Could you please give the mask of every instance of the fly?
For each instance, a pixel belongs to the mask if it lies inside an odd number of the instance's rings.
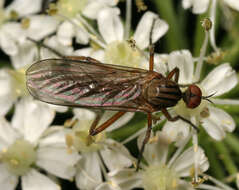
[[[96,135],[105,129],[127,112],[143,112],[147,114],[148,122],[148,128],[140,151],[137,168],[139,165],[140,159],[144,149],[145,145],[149,140],[152,127],[152,122],[153,118],[152,113],[161,111],[169,121],[176,121],[180,119],[188,123],[194,128],[198,130],[196,126],[188,120],[179,115],[172,118],[166,108],[175,106],[179,100],[183,99],[188,108],[193,109],[200,105],[202,98],[206,99],[211,96],[204,97],[199,87],[194,84],[189,85],[186,91],[182,92],[178,83],[179,75],[179,70],[176,66],[165,78],[162,74],[153,71],[154,61],[153,47],[150,52],[149,70],[115,65],[103,64],[93,58],[80,56],[78,57],[68,57],[61,59],[47,59],[39,61],[30,66],[26,72],[27,82],[27,88],[32,96],[41,101],[52,104],[75,107],[103,109],[106,110],[115,110],[119,111],[111,118],[101,125],[97,126],[101,117],[97,116],[90,129],[89,134],[92,136]]]
[[[187,107],[192,109],[198,107],[203,99],[210,101],[208,98],[212,96],[202,96],[202,92],[198,86],[194,84],[189,85],[186,91],[182,92],[178,83],[179,75],[179,69],[176,67],[165,77],[161,74],[154,71],[154,50],[151,39],[153,27],[152,26],[150,36],[150,49],[149,70],[128,67],[116,65],[103,64],[97,60],[90,57],[79,56],[75,57],[66,57],[59,55],[63,58],[57,59],[47,59],[38,61],[29,67],[26,73],[27,82],[26,83],[28,90],[33,97],[44,102],[57,105],[95,109],[99,109],[119,111],[108,120],[99,126],[97,126],[102,116],[98,114],[89,131],[89,135],[93,136],[96,135],[108,127],[127,112],[142,112],[147,113],[148,125],[145,137],[141,148],[139,154],[137,166],[137,171],[145,145],[149,140],[152,128],[153,117],[152,113],[161,111],[169,121],[176,121],[180,119],[191,125],[194,129],[199,130],[194,124],[180,115],[172,117],[166,108],[175,106],[182,98]],[[58,55],[59,54],[50,48],[49,49]],[[37,43],[35,40],[29,39],[31,41]]]

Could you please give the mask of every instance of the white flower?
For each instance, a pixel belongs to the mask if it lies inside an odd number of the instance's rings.
[[[14,70],[15,69],[0,69],[0,85],[1,89],[0,98],[0,107],[1,107],[0,111],[0,115],[6,115],[11,108],[14,104],[18,104],[18,98],[21,98],[30,97],[30,95],[27,90],[26,87],[26,80],[25,75],[26,67],[22,67],[22,68]],[[48,105],[51,109],[59,112],[63,112],[67,111],[67,107],[61,106],[57,106],[44,103],[40,102],[38,102],[39,105],[43,104]],[[23,57],[19,56],[19,60],[15,60],[17,61],[21,60],[28,59],[27,55],[24,53],[25,55]],[[21,51],[23,51],[31,47],[31,44],[30,46],[26,46],[26,49],[21,49]]]
[[[157,132],[155,136],[151,138],[150,142],[147,145],[143,154],[144,159],[145,158],[147,165],[142,165],[142,170],[140,170],[141,173],[142,185],[146,190],[167,189],[173,190],[174,189],[180,189],[183,184],[183,187],[185,182],[184,177],[192,176],[193,174],[192,172],[196,170],[202,173],[208,169],[209,165],[207,158],[202,150],[199,146],[196,155],[193,147],[188,148],[182,152],[183,147],[178,148],[172,156],[171,154],[170,160],[168,160],[169,148],[171,141],[165,133],[161,132]],[[138,147],[141,147],[141,143],[143,142],[144,134],[138,139]],[[196,169],[194,163],[196,159],[198,164]]]
[[[171,141],[166,134],[161,132],[157,132],[155,137],[151,138],[149,143],[146,145],[145,150],[143,154],[146,164],[141,163],[142,169],[136,172],[135,168],[127,169],[122,169],[115,172],[109,172],[107,176],[107,181],[96,188],[98,190],[128,190],[134,188],[143,188],[146,190],[156,190],[160,189],[169,190],[180,190],[178,189],[190,190],[194,189],[191,184],[190,181],[186,181],[184,178],[191,176],[193,171],[195,170],[194,165],[194,159],[192,159],[195,154],[192,147],[187,149],[182,153],[183,147],[178,148],[173,155],[172,154],[168,161],[169,147]],[[199,164],[197,169],[202,173],[208,169],[209,165],[208,161],[205,155],[203,150],[199,147],[198,152],[195,158]],[[144,134],[139,137],[138,145],[140,148],[144,137]]]
[[[86,16],[93,19],[96,19],[100,10],[101,10],[108,7],[113,7],[117,5],[118,1],[117,0],[111,1],[113,0],[88,0],[88,2],[84,9],[82,13]]]
[[[28,0],[14,0],[9,6],[4,9],[2,4],[0,4],[0,46],[3,51],[11,57],[13,64],[14,68],[19,68],[29,64],[36,60],[37,56],[37,49],[34,44],[30,43],[27,38],[29,37],[36,40],[41,40],[48,35],[56,31],[56,28],[59,22],[59,21],[54,18],[49,16],[39,15],[31,15],[38,12],[41,10],[42,0],[36,0],[34,4]],[[21,23],[13,20],[21,19]],[[25,56],[26,53],[29,56]],[[21,61],[21,64],[18,63]],[[21,60],[18,59],[21,58]]]
[[[133,38],[135,41],[137,47],[136,49],[132,48],[126,40],[125,35],[126,32],[120,19],[119,14],[119,9],[108,9],[110,8],[102,10],[99,14],[99,16],[97,19],[98,27],[101,35],[106,43],[105,45],[104,43],[105,51],[104,61],[109,64],[115,64],[128,66],[133,67],[139,67],[148,68],[148,59],[144,56],[140,50],[145,50],[149,45],[150,33],[153,23],[153,19],[155,22],[153,28],[152,42],[154,43],[162,37],[168,30],[168,26],[166,22],[161,19],[155,14],[149,11],[144,14],[138,24],[134,33]]]
[[[19,17],[22,17],[27,15],[34,14],[40,12],[43,0],[35,0],[33,4],[31,0],[14,0],[6,9],[7,14],[8,14],[12,11],[15,11]]]
[[[128,42],[129,31],[125,28],[125,30],[119,16],[120,12],[118,8],[111,8],[103,6],[104,7],[97,14],[97,23],[100,34],[82,17],[78,13],[75,17],[71,18],[64,16],[65,20],[59,27],[56,34],[59,45],[56,49],[57,51],[61,43],[65,47],[72,46],[72,37],[76,37],[76,43],[86,44],[89,42],[89,38],[93,43],[92,48],[85,48],[75,51],[73,55],[78,56],[89,56],[110,64],[127,65],[125,66],[148,68],[148,57],[144,54],[143,50],[149,46],[149,39],[154,19],[155,21],[152,36],[153,44],[166,33],[168,29],[167,23],[163,20],[159,19],[157,15],[149,11],[145,13],[139,23],[133,36],[135,43],[131,44],[132,46],[136,45],[133,49]],[[74,6],[69,2],[61,1],[66,4],[69,10],[74,9]],[[164,59],[164,56],[155,55],[155,62]],[[158,70],[157,66],[155,66],[155,70]],[[107,0],[104,2],[109,5]],[[99,1],[95,1],[96,5]]]
[[[224,111],[218,108],[214,107],[206,100],[202,99],[201,104],[197,108],[191,109],[187,108],[184,102],[181,99],[179,102],[173,109],[176,113],[176,114],[188,119],[192,122],[197,125],[201,124],[210,136],[216,140],[220,140],[224,138],[226,134],[225,131],[232,132],[235,127],[235,123],[232,117]],[[206,78],[197,84],[201,89],[203,96],[208,96],[214,94],[212,98],[209,99],[216,104],[238,104],[239,102],[235,100],[230,100],[216,99],[215,97],[219,96],[226,92],[230,91],[238,82],[236,73],[227,62],[218,66],[209,73]],[[189,51],[185,50],[181,51],[176,51],[172,52],[169,56],[169,71],[176,67],[180,68],[179,84],[190,84],[196,82],[195,79],[196,73],[194,73],[194,65],[194,61]],[[163,129],[169,134],[175,133],[174,135],[180,134],[186,137],[189,131],[187,128],[190,126],[184,122],[178,120],[176,128],[174,123],[167,122]]]
[[[35,13],[39,12],[41,10],[41,6],[42,0],[38,0],[34,3],[28,0],[14,0],[9,6],[4,9],[2,3],[0,6],[0,18],[1,16],[0,23],[0,46],[5,53],[9,55],[16,55],[18,52],[18,45],[24,42],[27,35],[25,30],[23,28],[22,24],[18,22],[7,22],[11,19],[15,19],[15,20],[24,16],[28,16]],[[47,28],[44,27],[44,25],[40,25],[43,32],[47,34],[49,26],[46,21],[44,24],[47,24]],[[33,35],[36,35],[40,32],[35,30]]]
[[[60,54],[65,56],[69,55],[68,56],[72,55],[73,51],[73,47],[71,46],[62,45],[62,43],[59,43],[58,39],[57,41],[57,36],[53,35],[55,36],[48,37],[50,38],[45,38],[44,43],[46,45],[54,50],[55,50]],[[50,50],[46,48],[42,47],[40,53],[41,60],[42,59],[55,58],[59,58],[59,55],[56,54]]]
[[[72,179],[75,173],[75,169],[74,166],[79,159],[79,155],[74,152],[69,152],[65,144],[65,132],[63,128],[52,127],[51,129],[47,129],[54,118],[54,112],[50,110],[48,106],[44,105],[39,106],[36,102],[28,99],[22,99],[16,108],[11,124],[3,118],[0,119],[0,139],[1,157],[0,170],[1,174],[0,178],[1,187],[10,190],[14,189],[18,183],[19,176],[21,177],[22,189],[32,189],[39,190],[43,188],[47,189],[58,190],[60,186],[46,176],[39,172],[37,168],[40,168],[55,176],[66,179]]]
[[[82,1],[74,0],[61,0],[56,3],[57,12],[56,16],[60,17],[61,19],[65,20],[60,26],[58,30],[57,35],[59,42],[63,44],[64,45],[71,45],[72,43],[72,39],[75,35],[77,43],[83,44],[87,44],[89,41],[89,37],[90,37],[86,30],[85,21],[80,15],[81,12],[84,16],[85,16],[92,19],[96,19],[98,15],[99,11],[107,7],[112,7],[116,5],[118,1],[106,0],[80,0]]]
[[[117,1],[107,0],[80,0],[82,1],[76,0],[61,0],[56,3],[56,7],[59,15],[62,15],[68,18],[70,18],[75,17],[78,13],[82,13],[85,16],[89,18],[93,19],[97,18],[98,12],[104,8],[107,7],[111,7],[116,5],[117,3]]]
[[[209,185],[204,183],[199,185],[197,188],[198,189],[202,189],[209,190],[207,189],[220,190],[235,190],[229,186],[226,184],[225,184],[220,180],[218,180],[211,176],[206,176],[206,180],[211,182],[209,183],[212,184],[213,182],[213,185]],[[229,177],[233,177],[237,175],[236,173],[235,175]]]
[[[77,124],[73,127],[73,132],[68,134],[65,138],[69,148],[73,148],[80,152],[81,158],[77,165],[77,173],[75,178],[76,182],[78,188],[83,189],[93,189],[97,186],[103,182],[103,176],[106,177],[104,171],[106,170],[105,165],[109,171],[117,171],[123,168],[128,167],[132,165],[132,159],[128,151],[124,146],[117,142],[113,140],[106,138],[105,132],[102,132],[94,137],[89,137],[89,128],[95,117],[95,115],[93,112],[83,109],[74,109],[75,116],[78,120]]]
[[[127,168],[116,171],[107,173],[106,178],[106,182],[102,183],[96,187],[96,190],[130,190],[134,188],[141,187],[142,187],[142,180],[140,176],[140,173],[138,172],[133,168]]]
[[[196,14],[201,14],[207,11],[207,10],[209,6],[211,1],[209,0],[199,0],[201,1],[195,0],[183,0],[182,3],[184,9],[187,9],[192,7],[192,12]],[[223,0],[223,4],[224,3],[228,6],[235,10],[239,11],[239,2],[236,0]]]
[[[0,104],[1,108],[0,111],[0,115],[4,115],[9,111],[12,106],[16,101],[18,97],[27,95],[27,91],[25,85],[25,71],[22,69],[18,70],[6,69],[1,69],[0,72],[0,85],[1,89],[0,98]]]
[[[10,55],[11,61],[15,69],[16,68],[17,69],[28,66],[42,57],[40,57],[37,45],[29,40],[28,38],[30,38],[34,40],[39,41],[45,38],[50,34],[54,33],[55,32],[59,22],[54,18],[49,16],[39,15],[33,15],[35,16],[30,16],[26,18],[26,22],[24,27],[24,24],[21,25],[23,33],[21,35],[22,41],[18,43],[16,47],[17,49],[16,53]],[[58,44],[58,48],[60,49],[60,47]],[[45,24],[40,24],[43,23]]]

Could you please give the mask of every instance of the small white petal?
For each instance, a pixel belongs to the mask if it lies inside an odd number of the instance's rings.
[[[44,40],[44,44],[48,45],[48,46],[57,51],[62,55],[64,56],[65,55],[72,55],[73,49],[73,47],[71,46],[64,46],[60,43],[59,42],[56,36],[53,36]],[[57,58],[58,56],[48,49],[44,48],[41,48],[41,58],[45,59],[50,58]]]
[[[9,94],[11,90],[10,85],[11,87],[11,75],[10,77],[9,73],[7,69],[1,69],[0,72],[0,87],[1,85],[0,97],[8,96],[8,94]]]
[[[143,69],[148,70],[149,68],[149,59],[145,58],[147,57],[142,57],[138,67]],[[155,55],[154,58],[154,71],[158,72],[159,67],[160,69],[161,64],[159,64],[157,59]]]
[[[193,76],[194,66],[193,59],[191,53],[187,50],[182,50],[180,51],[174,51],[171,53],[170,54],[168,60],[169,70],[171,71],[176,67],[178,67],[180,71],[179,75],[179,79],[178,83],[183,84],[189,84],[193,82]]]
[[[80,20],[82,20],[82,18],[81,17],[77,18],[79,19],[75,18],[71,21],[74,23],[75,23],[74,28],[74,34],[76,38],[76,42],[80,44],[85,44],[85,45],[89,43],[90,34],[89,33],[86,29],[82,27],[82,24]]]
[[[190,147],[181,154],[173,163],[171,167],[178,173],[181,177],[190,176],[192,168],[194,167],[194,155],[195,153],[193,147]],[[204,153],[203,148],[202,150],[199,146],[197,152],[198,153],[196,158],[198,163],[199,171],[203,172],[207,170],[209,166],[208,160]]]
[[[54,17],[42,15],[36,15],[29,17],[30,21],[30,25],[28,29],[26,30],[28,37],[29,37],[36,40],[41,40],[48,35],[56,31],[56,28],[59,22],[59,21],[54,18]]]
[[[217,140],[221,140],[226,136],[225,131],[232,132],[235,128],[235,123],[232,117],[227,113],[220,109],[210,106],[208,106],[209,110],[209,114],[210,114],[208,118],[205,118],[200,121],[202,121],[202,125],[211,137]]]
[[[7,23],[2,26],[1,27],[1,31],[4,31],[6,35],[6,37],[8,37],[13,40],[20,42],[24,42],[25,38],[25,32],[20,23],[14,22],[9,22]]]
[[[83,156],[78,163],[77,168],[78,166],[78,171],[75,178],[77,186],[80,189],[93,189],[97,186],[102,183],[102,176],[100,166],[100,159],[97,153],[98,152],[88,152],[90,153],[85,153],[81,156]]]
[[[41,146],[37,151],[37,160],[36,164],[50,173],[61,178],[66,179],[72,180],[73,176],[74,176],[76,171],[74,166],[79,159],[79,155],[75,152],[68,152],[67,148],[58,148],[54,147],[55,145],[54,143],[52,147],[50,145],[45,147]],[[59,156],[56,155],[61,155]]]
[[[153,165],[154,164],[162,163],[166,163],[167,156],[168,152],[168,147],[170,143],[170,139],[169,138],[165,133],[161,132],[157,132],[155,136],[152,140],[152,142],[150,141],[145,147],[145,149],[143,153],[143,156],[148,163]],[[145,133],[143,133],[143,134],[139,136],[137,144],[140,151],[143,141],[143,140],[145,137]]]
[[[10,57],[11,59],[11,61],[15,69],[17,69],[27,66],[25,65],[30,65],[34,62],[36,58],[38,53],[38,49],[37,49],[36,45],[29,41],[24,42],[26,43],[19,44],[18,49],[19,47],[18,53],[15,55]]]
[[[57,112],[63,113],[67,111],[68,109],[68,107],[66,106],[60,106],[46,103],[48,106]]]
[[[34,4],[32,1],[32,0],[14,0],[13,3],[10,4],[6,9],[7,12],[13,11],[12,10],[17,12],[20,17],[25,16],[27,15],[36,13],[40,11],[41,9],[42,4],[42,0],[34,0]]]
[[[87,17],[92,19],[96,19],[98,14],[101,9],[103,5],[95,0],[95,2],[89,3],[88,3],[82,12],[83,15]]]
[[[224,0],[225,3],[233,9],[237,10],[238,12],[239,10],[239,1],[237,0]]]
[[[17,43],[20,42],[20,43],[24,41],[25,39],[25,31],[22,29],[20,24],[18,23],[13,22],[9,22],[1,26],[0,35],[0,45],[3,50],[6,54],[11,55],[15,55],[18,51]]]
[[[75,56],[90,56],[91,54],[94,50],[91,48],[82,48],[77,50],[72,54]]]
[[[105,54],[103,50],[95,50],[92,48],[83,48],[76,50],[73,54],[73,55],[78,56],[88,56],[93,58],[103,63],[104,62]]]
[[[184,9],[188,9],[188,8],[192,7],[193,3],[193,0],[183,0],[182,3],[182,5]]]
[[[169,137],[170,141],[175,142],[176,142],[176,146],[178,146],[185,141],[186,138],[188,137],[190,130],[189,130],[191,126],[183,121],[181,120],[180,120],[173,122],[167,121],[165,125],[164,124],[162,132],[163,131]]]
[[[113,0],[115,1],[109,0],[89,0],[88,4],[87,4],[82,13],[87,17],[91,18],[92,19],[96,19],[98,15],[99,11],[108,6],[112,6],[116,5],[117,1]]]
[[[193,8],[192,12],[196,14],[200,14],[205,12],[208,8],[209,4],[210,1],[208,0],[203,0],[197,1],[199,0],[193,0]]]
[[[57,38],[60,43],[65,46],[69,46],[72,45],[72,39],[75,34],[74,27],[70,22],[66,21],[64,22],[58,27],[57,34]]]
[[[119,17],[120,11],[118,8],[106,8],[102,10],[101,10],[98,15],[97,20],[100,33],[106,42],[107,43],[109,43],[115,41],[122,41],[123,39],[123,25]]]
[[[50,128],[45,131],[38,145],[40,147],[48,147],[46,146],[61,148],[66,148],[65,135],[70,131],[61,126],[51,126]]]
[[[224,131],[220,125],[217,125],[217,123],[214,123],[212,120],[206,119],[205,118],[202,124],[202,125],[207,132],[213,139],[218,140],[223,140],[221,139],[225,138],[226,135]]]
[[[229,91],[238,83],[238,79],[236,73],[228,63],[226,63],[219,66],[212,70],[202,82],[201,84],[203,87],[203,88],[207,94],[208,95],[215,93],[216,93],[215,96],[218,96],[224,93]]]
[[[92,111],[87,109],[81,108],[77,108],[73,109],[73,112],[76,117],[80,120],[82,120],[84,117],[84,120],[93,120],[95,117],[95,113]]]
[[[1,117],[0,118],[0,149],[2,150],[6,148],[10,145],[15,142],[16,139],[20,137],[20,136],[12,127],[5,118]]]
[[[0,164],[0,185],[1,189],[6,190],[14,190],[16,188],[18,181],[18,177],[10,173],[9,172],[5,166],[4,164]]]
[[[134,35],[134,40],[136,41],[136,45],[141,49],[144,49],[149,46],[149,42],[151,29],[152,28],[153,20],[155,19],[154,27],[152,33],[152,42],[154,43],[160,38],[167,32],[169,26],[168,25],[164,20],[158,18],[158,16],[152,12],[149,11],[145,13],[139,22]]]
[[[60,186],[58,185],[54,182],[44,175],[40,173],[36,170],[33,169],[26,174],[27,175],[22,176],[22,189],[25,190],[56,190],[60,190]]]
[[[103,182],[105,183],[102,183],[94,189],[97,190],[121,190],[121,188],[120,187],[115,185],[116,184],[112,184],[108,182]]]
[[[11,108],[15,99],[13,99],[10,95],[9,99],[8,97],[5,97],[1,98],[0,96],[0,105],[1,109],[0,110],[0,116],[6,115]]]
[[[185,180],[179,180],[178,183],[179,183],[178,186],[178,190],[195,190],[195,189],[190,182],[189,182]],[[200,185],[199,186],[200,188]]]
[[[12,126],[17,129],[21,132],[25,139],[32,143],[36,143],[38,139],[50,124],[52,122],[55,115],[54,111],[51,109],[46,105],[41,104],[36,101],[29,98],[24,98],[20,100],[20,101],[16,106],[14,115],[12,119]]]
[[[167,70],[168,57],[169,57],[168,54],[155,54],[154,57],[154,71],[158,72],[159,73],[164,75],[165,77],[165,73],[169,70]],[[147,66],[148,66],[147,69],[149,66],[149,62]]]
[[[8,55],[13,55],[17,54],[18,50],[17,46],[15,42],[0,31],[0,46],[3,51]]]
[[[127,167],[127,169],[123,169],[118,171],[108,173],[110,182],[111,182],[113,187],[117,185],[122,190],[130,190],[138,187],[142,187],[142,181],[141,174],[138,172],[133,168],[128,169]],[[112,189],[115,190],[115,188]]]
[[[1,69],[0,72],[0,88],[1,86],[0,95],[0,107],[1,107],[0,111],[0,115],[4,115],[8,112],[11,107],[13,103],[16,99],[15,93],[13,92],[12,85],[12,79],[7,70],[8,69]]]
[[[86,31],[81,28],[78,28],[76,31],[76,42],[80,44],[84,44],[85,45],[89,43],[89,35]]]
[[[107,141],[107,146],[104,147],[100,152],[104,161],[104,162],[109,170],[112,171],[121,169],[125,167],[128,167],[132,165],[132,161],[133,159],[128,151],[124,146],[117,142],[109,139]]]
[[[96,59],[101,62],[104,63],[105,61],[105,52],[102,50],[98,50],[94,51],[91,55],[92,58]]]

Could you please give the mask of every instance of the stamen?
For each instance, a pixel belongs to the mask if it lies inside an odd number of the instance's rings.
[[[195,73],[195,79],[193,80],[198,81],[200,80],[201,70],[202,70],[203,60],[205,57],[206,52],[209,38],[209,31],[205,30],[205,36],[203,44],[200,50],[200,54],[196,68]]]
[[[126,16],[125,29],[124,38],[127,39],[129,38],[130,32],[131,24],[132,10],[131,12],[132,8],[132,0],[127,0],[126,3]]]

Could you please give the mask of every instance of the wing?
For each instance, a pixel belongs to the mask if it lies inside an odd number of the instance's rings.
[[[79,107],[100,107],[111,110],[128,110],[135,111],[139,107],[136,102],[137,97],[141,96],[142,89],[142,85],[148,73],[147,70],[133,68],[114,65],[103,64],[91,58],[85,57],[81,57],[76,59],[48,59],[40,61],[32,65],[26,72],[28,89],[31,95],[40,100],[52,104]]]

